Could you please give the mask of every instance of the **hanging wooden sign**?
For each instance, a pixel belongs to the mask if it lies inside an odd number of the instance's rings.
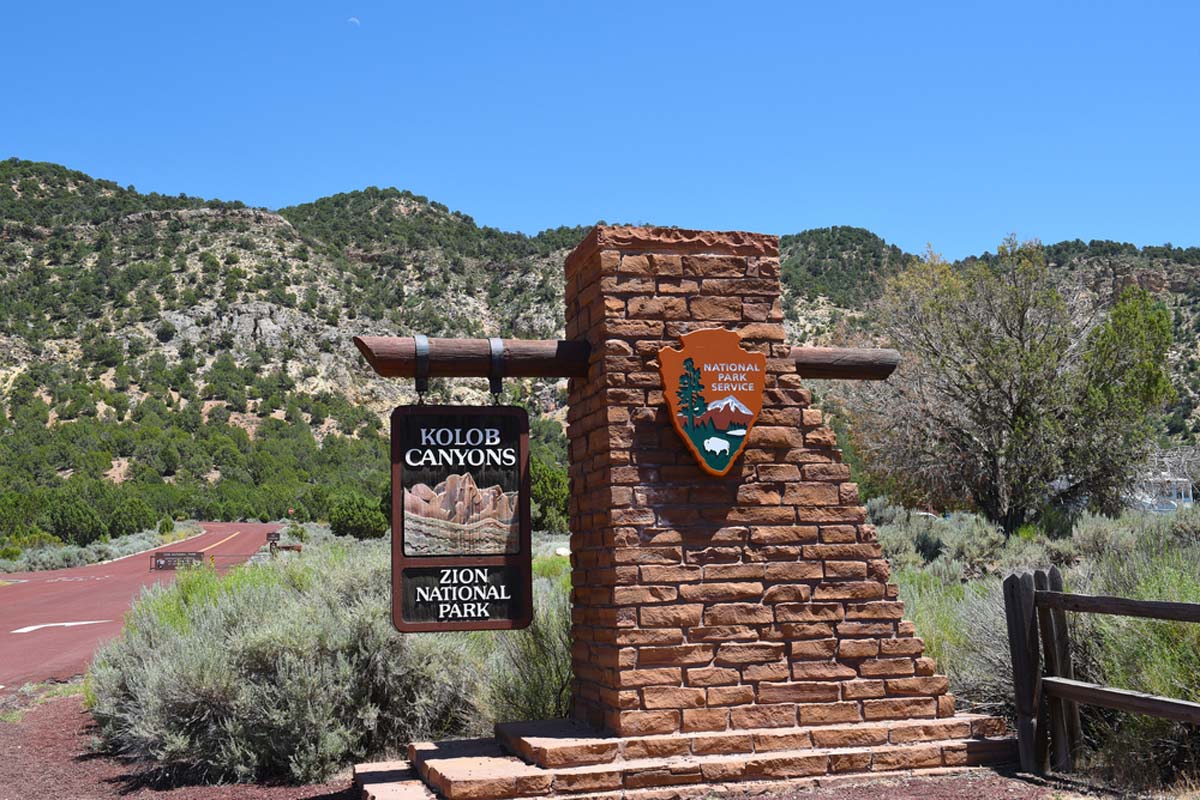
[[[511,406],[413,406],[396,407],[391,416],[392,558],[393,624],[399,631],[408,632],[523,628],[532,619],[528,418],[526,410]]]
[[[703,470],[715,476],[723,476],[728,472],[745,446],[748,436],[762,409],[765,380],[766,355],[743,350],[738,332],[722,328],[695,331],[681,336],[681,348],[663,348],[659,351],[660,371],[673,425]]]

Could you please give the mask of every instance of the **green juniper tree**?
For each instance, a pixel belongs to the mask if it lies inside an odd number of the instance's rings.
[[[882,327],[904,357],[899,371],[885,385],[848,390],[855,439],[872,475],[895,497],[913,505],[976,508],[1011,533],[1027,522],[1047,524],[1086,507],[1110,515],[1123,506],[1122,494],[1141,463],[1157,429],[1156,416],[1173,395],[1165,358],[1172,338],[1169,312],[1140,288],[1126,289],[1107,312],[1090,306],[1085,294],[1055,281],[1047,268],[1045,250],[1039,242],[1019,243],[1011,237],[1002,244],[995,258],[951,266],[933,253],[890,281],[880,305]]]

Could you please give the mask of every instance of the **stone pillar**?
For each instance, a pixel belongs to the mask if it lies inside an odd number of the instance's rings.
[[[630,227],[598,227],[571,253],[566,262],[566,337],[591,343],[589,377],[571,381],[569,398],[575,717],[619,735],[729,730],[953,715],[954,702],[910,624],[902,621],[897,592],[834,437],[795,371],[784,340],[777,238],[765,235]],[[727,476],[716,478],[701,471],[670,423],[658,369],[657,352],[689,331],[718,327],[737,330],[745,349],[768,355],[764,407],[745,450]]]

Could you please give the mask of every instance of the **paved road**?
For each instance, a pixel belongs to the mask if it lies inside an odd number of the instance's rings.
[[[0,588],[0,695],[27,682],[66,678],[83,673],[99,645],[121,633],[125,613],[144,586],[175,579],[172,571],[150,571],[150,553],[141,553],[108,563],[69,569],[26,573],[0,574],[0,581],[15,581]],[[222,571],[242,562],[266,544],[266,534],[279,526],[256,523],[202,523],[204,533],[151,551],[200,551],[214,559],[217,570]]]

